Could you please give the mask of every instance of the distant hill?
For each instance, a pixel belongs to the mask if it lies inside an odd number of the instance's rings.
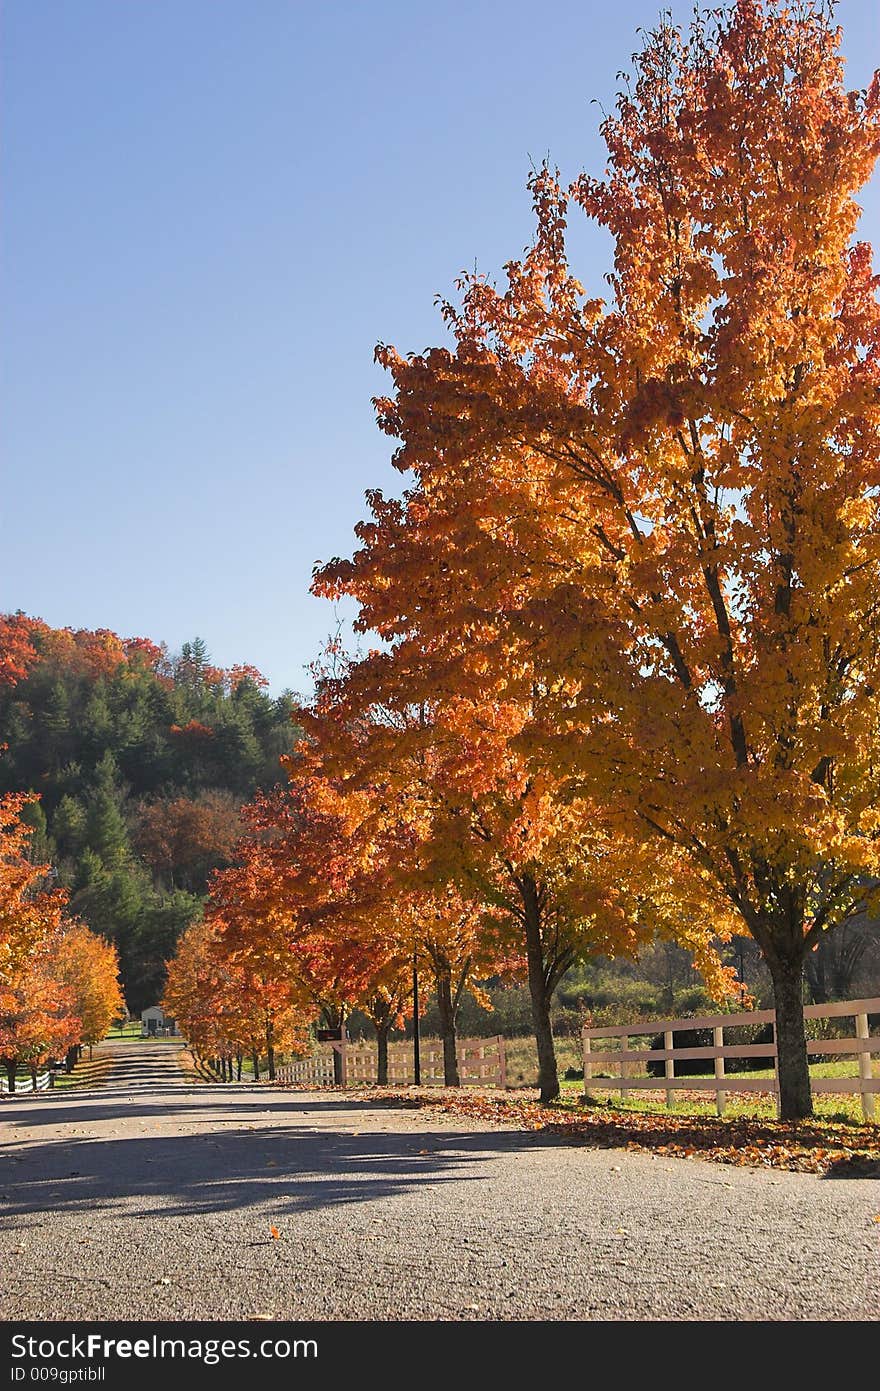
[[[181,931],[199,914],[211,870],[227,864],[240,829],[238,810],[259,788],[268,789],[280,779],[279,755],[290,750],[297,735],[291,721],[292,693],[273,699],[265,693],[265,680],[254,667],[216,668],[199,637],[185,644],[178,655],[144,638],[125,639],[108,630],[56,629],[20,613],[0,615],[0,746],[0,792],[33,790],[42,798],[32,809],[34,859],[51,862],[58,883],[70,888],[72,910],[119,947],[127,1006],[137,1011],[159,998],[165,965]]]

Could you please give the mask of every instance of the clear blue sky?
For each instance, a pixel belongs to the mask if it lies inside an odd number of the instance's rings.
[[[219,665],[250,660],[267,673],[273,690],[308,687],[304,669],[334,624],[330,606],[307,595],[313,562],[351,552],[366,487],[400,488],[370,404],[385,382],[371,357],[378,339],[415,351],[443,338],[434,300],[465,266],[497,271],[532,235],[525,177],[547,152],[567,176],[604,166],[595,98],[612,107],[618,69],[627,66],[639,26],[656,22],[659,0],[551,0],[537,8],[520,0],[362,0],[4,0],[0,41],[0,271],[2,434],[1,610],[21,608],[57,626],[99,627],[166,641],[172,649],[199,633]],[[876,0],[841,0],[849,86],[865,86],[880,53]],[[609,261],[603,237],[582,231],[576,270],[598,288]],[[877,178],[864,194],[863,235],[880,242]],[[674,17],[686,22],[692,5],[674,3]]]

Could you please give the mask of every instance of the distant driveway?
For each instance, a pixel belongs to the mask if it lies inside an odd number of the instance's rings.
[[[114,1044],[115,1066],[102,1090],[22,1096],[2,1103],[3,1148],[0,1152],[0,1306],[3,1319],[240,1319],[259,1315],[283,1319],[877,1319],[880,1310],[880,1182],[730,1167],[585,1146],[392,1107],[336,1093],[298,1093],[253,1086],[210,1086],[188,1079],[173,1042]]]

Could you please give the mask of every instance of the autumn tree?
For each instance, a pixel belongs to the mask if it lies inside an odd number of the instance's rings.
[[[639,897],[626,890],[622,866],[628,857],[582,799],[560,798],[558,782],[546,773],[536,777],[515,746],[536,705],[534,690],[517,700],[496,698],[485,668],[485,647],[457,631],[427,640],[422,622],[388,652],[363,658],[324,683],[316,712],[297,712],[307,736],[298,756],[307,761],[316,756],[359,812],[375,846],[384,845],[390,872],[385,898],[395,905],[398,925],[414,918],[413,942],[432,967],[440,1017],[447,1084],[458,1084],[454,1027],[462,991],[495,974],[525,973],[529,983],[542,1099],[551,1100],[560,1092],[550,1018],[551,998],[561,978],[575,962],[595,953],[631,955],[653,930],[666,930],[689,942],[721,998],[730,984],[703,921],[677,904],[675,913],[663,918],[663,894],[644,885]],[[413,517],[356,559],[355,571],[329,566],[317,583],[330,589],[342,569],[351,591],[365,604],[369,593],[371,624],[378,626],[374,592],[394,611],[417,590],[418,576],[431,562],[432,546]],[[405,556],[408,582],[396,590],[394,565],[383,561]],[[479,652],[477,678],[468,669],[468,650]],[[454,557],[457,532],[446,549]],[[372,591],[372,567],[380,571]]]
[[[209,919],[216,924],[226,956],[240,967],[309,1001],[311,1013],[329,1027],[343,1027],[351,1010],[364,1000],[381,1012],[383,993],[393,983],[387,953],[369,947],[357,929],[350,888],[359,866],[359,844],[346,833],[343,817],[317,779],[311,784],[300,776],[295,785],[259,799],[244,811],[252,833],[239,844],[236,864],[213,877],[208,909]]]
[[[869,246],[856,240],[857,190],[868,179],[880,146],[880,80],[864,92],[848,92],[830,5],[738,2],[695,18],[687,34],[663,20],[634,57],[635,74],[601,128],[609,152],[605,177],[580,176],[567,192],[546,166],[532,180],[537,226],[533,247],[507,267],[505,288],[466,276],[460,308],[444,306],[454,345],[408,358],[381,347],[396,391],[378,403],[381,426],[401,441],[395,461],[416,480],[402,504],[374,496],[366,543],[402,508],[436,520],[437,554],[396,623],[398,633],[426,615],[434,630],[476,630],[492,603],[514,692],[521,656],[544,691],[541,713],[519,743],[528,762],[591,800],[632,845],[667,849],[711,887],[717,913],[733,911],[761,949],[775,988],[781,1116],[806,1117],[812,1110],[802,1008],[804,954],[820,937],[870,909],[878,874],[880,807],[876,754],[879,710],[880,314]],[[567,221],[572,203],[612,235],[615,256],[606,297],[588,297],[567,263]],[[485,544],[449,557],[442,518],[470,506]]]
[[[32,631],[31,622],[25,614],[0,614],[0,685],[14,685],[25,677],[30,666],[36,659],[37,653],[32,641]]]
[[[210,955],[210,948],[213,937],[212,929],[204,922],[195,922],[180,936],[175,953],[168,964],[167,977],[162,999],[162,1007],[174,1017],[182,1035],[198,1057],[222,1057],[225,1061],[236,1049],[244,1046],[239,1034],[236,989],[228,974],[214,968]]]
[[[142,804],[137,808],[133,838],[135,847],[157,877],[171,890],[180,887],[191,892],[204,892],[212,871],[228,863],[242,830],[239,814],[241,801],[229,792],[209,788],[193,797],[158,797]]]
[[[39,799],[22,794],[0,797],[0,981],[9,980],[28,957],[39,950],[60,928],[67,897],[62,891],[46,889],[49,866],[31,861],[28,852],[33,829],[25,819],[25,810]]]
[[[26,960],[0,982],[0,1065],[6,1070],[9,1091],[14,1093],[17,1069],[23,1066],[28,1068],[34,1081],[40,1065],[81,1041],[81,1021],[76,1011],[76,1002],[73,990],[61,981],[54,967],[50,938],[31,951]]]
[[[307,1036],[307,1018],[301,997],[291,990],[289,983],[264,976],[249,963],[229,954],[217,920],[195,923],[184,932],[168,967],[168,976],[163,997],[163,1007],[174,1016],[184,1037],[200,1057],[220,1059],[223,1077],[232,1081],[232,1058],[237,1057],[240,1080],[242,1054],[252,1057],[255,1081],[260,1079],[260,1057],[266,1055],[270,1079],[274,1079],[276,1052],[296,1052],[304,1050]]]
[[[112,1022],[123,1014],[125,1006],[119,982],[119,959],[115,946],[83,925],[77,923],[69,925],[59,938],[54,954],[52,973],[70,993],[72,1011],[79,1020],[80,1041],[90,1046],[106,1037]]]

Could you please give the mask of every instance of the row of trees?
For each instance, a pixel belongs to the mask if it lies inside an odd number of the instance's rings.
[[[30,855],[31,829],[23,814],[33,799],[10,795],[0,798],[0,1063],[7,1075],[9,1092],[14,1092],[17,1072],[26,1067],[36,1083],[37,1070],[45,1063],[102,1039],[125,1008],[118,978],[118,959],[115,947],[82,924],[66,916],[67,896],[63,891],[45,887],[49,866],[34,863]]]
[[[566,190],[548,165],[532,177],[536,237],[500,288],[477,274],[462,279],[460,304],[442,306],[451,344],[407,357],[378,348],[395,390],[377,403],[380,428],[399,441],[394,462],[409,481],[400,498],[372,492],[356,555],[318,570],[315,592],[356,601],[361,631],[378,634],[381,649],[323,672],[286,790],[256,803],[241,865],[217,876],[209,916],[227,959],[305,987],[335,1020],[355,1001],[381,1000],[377,1020],[403,1008],[413,947],[432,962],[448,1041],[462,987],[498,972],[524,970],[529,984],[543,1099],[558,1093],[548,1007],[553,988],[572,963],[593,953],[631,954],[658,935],[688,946],[719,998],[735,986],[716,949],[733,930],[753,938],[773,979],[783,1118],[812,1112],[802,1005],[804,955],[824,936],[875,911],[880,870],[880,314],[869,246],[855,240],[858,192],[880,150],[880,83],[848,93],[830,5],[739,1],[696,18],[686,35],[664,20],[635,57],[635,74],[601,127],[609,155],[604,178],[582,175]],[[568,216],[578,208],[610,234],[615,254],[604,297],[588,294],[568,266]]]

